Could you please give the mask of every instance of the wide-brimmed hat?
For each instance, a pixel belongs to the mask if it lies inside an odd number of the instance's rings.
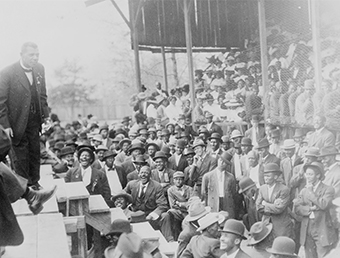
[[[132,144],[131,144],[129,148],[129,151],[130,153],[137,149],[141,150],[142,153],[145,153],[145,148],[143,143],[141,142],[136,142]]]
[[[123,144],[127,142],[128,144],[129,142],[129,146],[131,144],[131,140],[127,138],[122,139],[119,143],[119,148],[122,149]]]
[[[265,164],[264,168],[264,172],[262,173],[282,173],[282,171],[281,171],[279,166],[275,163],[267,163],[269,164]]]
[[[335,146],[326,146],[321,148],[319,157],[330,156],[335,156],[339,154],[339,152],[336,148]]]
[[[116,233],[128,233],[132,232],[132,228],[129,221],[125,219],[115,219],[111,224],[111,226],[109,232],[105,235],[110,235]]]
[[[306,156],[319,157],[320,153],[320,151],[318,147],[310,147],[305,151],[304,156]]]
[[[198,132],[199,134],[203,133],[209,135],[209,132],[207,128],[203,126],[199,128]]]
[[[319,173],[322,181],[324,174],[324,168],[322,163],[317,161],[315,161],[309,164],[304,165],[303,170],[304,168],[304,172],[306,172],[306,169],[309,168],[316,168],[316,169]]]
[[[145,159],[144,155],[139,155],[135,158],[136,159],[131,162],[139,164],[143,165],[146,165],[147,163]]]
[[[164,160],[168,160],[168,159],[167,155],[163,152],[161,151],[157,151],[155,154],[155,156],[153,158],[154,161],[160,158]]]
[[[118,154],[114,151],[108,150],[110,151],[106,151],[103,156],[103,160],[104,160],[110,157],[116,157],[117,155]]]
[[[192,148],[194,149],[199,146],[204,146],[205,148],[206,145],[202,139],[196,139],[193,144],[193,147]]]
[[[246,237],[244,235],[245,227],[242,222],[234,219],[230,219],[226,221],[222,230],[220,230],[220,232],[231,233],[241,237],[242,239],[246,239]]]
[[[298,138],[306,136],[305,135],[304,130],[301,128],[297,128],[295,131],[293,138]]]
[[[114,202],[117,198],[121,197],[125,198],[128,202],[128,203],[132,203],[132,196],[125,191],[126,190],[123,190],[119,191],[119,193],[113,196],[112,197],[112,201]]]
[[[262,222],[260,221],[253,224],[250,229],[250,237],[248,241],[248,245],[254,245],[264,240],[271,232],[273,228],[273,225],[270,223],[266,225]]]
[[[103,130],[109,130],[109,126],[106,124],[104,124],[99,127],[99,132],[101,132]]]
[[[213,132],[209,138],[208,138],[210,142],[211,139],[215,139],[220,141],[221,143],[221,135],[219,133],[215,132],[214,133]]]
[[[284,142],[281,148],[285,150],[290,149],[294,149],[296,147],[295,142],[293,139],[288,139],[284,140]]]
[[[225,217],[222,215],[216,212],[212,212],[214,213],[210,213],[203,217],[198,220],[199,228],[197,228],[197,231],[201,231],[207,228],[217,222],[220,224],[221,223],[225,220]]]
[[[238,138],[239,137],[243,137],[242,133],[238,130],[236,129],[234,130],[233,130],[230,136],[230,139]]]
[[[108,151],[108,148],[107,147],[103,145],[99,145],[96,149],[95,151],[96,153],[100,151]]]
[[[240,179],[239,184],[239,192],[240,194],[246,191],[252,187],[257,185],[255,183],[251,178],[247,177],[244,177]]]
[[[179,177],[184,178],[185,176],[183,172],[181,171],[177,171],[173,174],[173,178],[178,178]]]
[[[159,145],[154,142],[149,142],[146,146],[146,151],[150,146],[154,146],[156,149],[156,151],[159,151],[160,148]]]
[[[252,144],[252,140],[249,138],[246,137],[242,138],[241,142],[241,146],[254,146]]]
[[[123,254],[119,257],[128,258],[142,258],[144,257],[142,245],[142,240],[136,233],[132,232],[130,233],[123,233],[119,238],[116,249],[117,249]]]
[[[274,254],[283,255],[291,257],[298,257],[298,255],[294,253],[295,251],[296,244],[295,244],[294,240],[284,236],[279,236],[274,239],[273,243],[271,248],[267,248],[267,252]]]
[[[190,155],[195,155],[195,151],[190,147],[186,148],[185,148],[183,152],[184,157],[185,156]]]
[[[185,220],[189,222],[198,220],[199,219],[206,215],[210,212],[211,208],[208,206],[205,207],[202,202],[198,201],[194,201],[196,202],[192,202],[188,209],[188,214],[185,219]]]
[[[60,152],[59,156],[61,157],[65,156],[69,154],[74,154],[74,149],[71,147],[69,146],[65,146],[67,147],[63,147],[60,151]]]
[[[221,159],[228,164],[231,164],[231,160],[233,157],[233,155],[227,151],[225,151],[220,155],[220,159]]]
[[[270,144],[267,138],[264,138],[259,141],[258,142],[257,147],[256,145],[256,149],[260,149],[262,148],[269,147],[270,145]]]

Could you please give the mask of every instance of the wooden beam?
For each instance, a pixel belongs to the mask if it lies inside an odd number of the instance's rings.
[[[262,79],[262,85],[265,94],[269,91],[268,84],[268,69],[267,46],[266,27],[265,8],[264,4],[264,0],[258,0],[258,9],[259,25],[260,39],[261,59]],[[265,117],[267,117],[267,115],[268,109],[265,109]]]
[[[319,91],[321,87],[322,79],[322,65],[321,60],[320,39],[320,1],[318,0],[312,0],[308,2],[312,5],[310,7],[311,13],[310,18],[311,16],[312,34],[313,47],[314,57],[314,69],[315,75],[314,73],[316,91]]]
[[[162,61],[163,65],[163,73],[164,79],[165,89],[168,93],[168,84],[167,71],[166,58],[164,46],[161,46]]]
[[[130,29],[131,32],[132,29],[131,24],[124,14],[121,10],[117,3],[116,4],[115,0],[111,0],[111,2],[114,6],[120,15],[123,19],[124,21]]]
[[[195,103],[195,96],[194,71],[193,67],[192,50],[192,35],[191,28],[190,11],[194,2],[191,0],[184,0],[184,11],[185,25],[186,45],[188,63],[189,81],[191,97],[191,106],[194,107]]]

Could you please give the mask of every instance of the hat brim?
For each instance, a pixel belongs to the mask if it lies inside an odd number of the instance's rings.
[[[268,147],[272,144],[270,143],[266,145],[259,145],[255,147],[255,149],[259,149],[263,148]]]
[[[208,206],[206,206],[205,209],[206,210],[202,213],[198,215],[194,216],[186,215],[188,216],[184,219],[189,222],[195,221],[201,218],[207,214],[211,211],[211,208]]]
[[[254,186],[256,186],[256,184],[254,183],[250,185],[243,189],[241,189],[239,190],[239,194],[241,194],[248,190],[249,189]]]
[[[72,151],[68,151],[68,152],[60,154],[60,157],[63,157],[67,155],[72,154],[73,156],[74,152]]]
[[[273,254],[282,255],[290,257],[298,257],[298,255],[296,254],[292,254],[288,253],[280,252],[277,251],[272,248],[268,248],[265,250],[269,253]]]
[[[112,197],[112,201],[114,202],[117,198],[122,197],[123,197],[130,203],[132,203],[132,196],[128,194],[122,193],[117,195],[116,195]]]
[[[255,240],[255,239],[251,237],[248,242],[247,245],[250,246],[254,245],[262,241],[271,233],[273,228],[273,224],[269,223],[271,224],[266,225],[266,226],[268,230],[268,231],[261,239]]]
[[[219,232],[224,233],[229,233],[239,236],[244,240],[248,239],[243,235],[239,234],[239,233],[227,230],[219,230]]]
[[[225,217],[221,214],[218,214],[218,216],[217,220],[214,220],[210,221],[210,224],[205,225],[198,228],[197,229],[196,231],[198,232],[203,230],[207,228],[217,222],[220,224],[224,221],[225,221]]]
[[[318,157],[333,156],[339,155],[340,153],[338,152],[332,152],[334,153],[321,154],[316,157]]]

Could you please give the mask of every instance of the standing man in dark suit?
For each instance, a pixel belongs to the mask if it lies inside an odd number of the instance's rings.
[[[180,139],[176,141],[175,153],[169,158],[168,167],[171,169],[175,171],[180,171],[184,172],[185,169],[188,165],[187,159],[186,158],[184,154],[183,156],[184,147],[185,149],[186,144],[185,140],[181,139]]]
[[[34,43],[28,42],[23,44],[21,51],[21,60],[5,68],[0,74],[0,124],[5,128],[6,132],[12,139],[12,145],[11,158],[16,172],[28,180],[28,185],[32,186],[36,189],[42,189],[38,182],[40,179],[40,148],[39,133],[41,129],[41,125],[48,117],[48,109],[45,80],[44,67],[38,62],[39,56],[38,46]]]

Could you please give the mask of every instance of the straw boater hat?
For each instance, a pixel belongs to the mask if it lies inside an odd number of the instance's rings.
[[[220,224],[221,223],[225,220],[225,217],[222,215],[216,212],[212,213],[210,213],[198,220],[199,228],[198,227],[197,231],[202,231],[212,225],[217,222]]]
[[[230,139],[238,138],[239,137],[243,137],[242,133],[238,130],[233,130],[230,136]]]
[[[273,228],[273,225],[270,223],[267,225],[260,221],[253,224],[250,229],[250,237],[248,241],[248,245],[254,245],[261,242],[262,241],[270,234]]]
[[[282,255],[290,257],[297,257],[299,256],[294,253],[295,252],[295,248],[296,246],[294,240],[284,236],[280,236],[275,238],[271,248],[268,248],[267,251],[268,252],[272,254]]]

